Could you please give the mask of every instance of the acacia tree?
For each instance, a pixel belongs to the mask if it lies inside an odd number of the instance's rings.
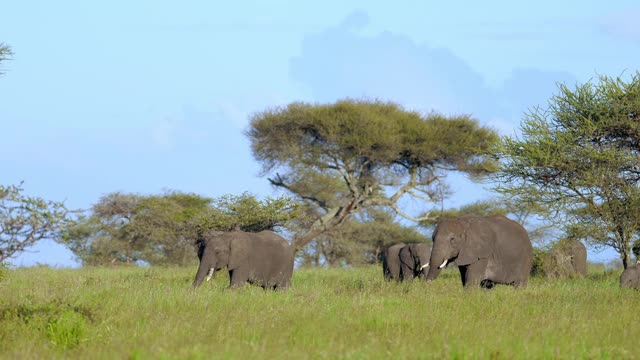
[[[582,238],[595,247],[610,247],[619,253],[624,267],[628,266],[632,240],[636,237],[640,223],[640,189],[637,184],[640,179],[640,81],[640,73],[635,73],[628,82],[621,79],[604,76],[599,77],[597,82],[588,82],[571,89],[564,85],[559,85],[559,93],[550,99],[548,109],[537,108],[526,114],[521,125],[522,137],[504,137],[499,153],[504,159],[503,167],[497,176],[500,183],[496,190],[524,201],[534,201],[549,209],[547,218],[564,228],[570,238]]]
[[[387,209],[369,208],[354,216],[352,220],[341,226],[331,229],[316,237],[314,241],[304,248],[298,254],[302,266],[317,266],[321,265],[334,266],[374,264],[380,260],[383,250],[389,246],[400,241],[407,242],[430,242],[430,238],[419,232],[416,227],[407,226],[396,221],[394,213]],[[309,219],[313,222],[313,216]]]
[[[8,186],[0,185],[0,263],[18,254],[43,239],[55,239],[60,236],[64,228],[69,222],[69,212],[63,203],[49,201],[36,197],[23,196],[21,186],[12,185]]]
[[[404,218],[419,222],[427,217],[413,217],[400,207],[401,200],[407,198],[428,202],[438,201],[443,193],[444,179],[448,171],[460,171],[476,177],[497,169],[496,164],[486,154],[499,138],[493,130],[480,126],[477,121],[467,116],[446,117],[435,113],[424,115],[406,110],[394,103],[377,101],[342,100],[332,104],[310,104],[297,102],[281,108],[270,109],[253,115],[247,132],[254,157],[263,164],[263,173],[275,187],[285,189],[318,209],[318,216],[308,230],[297,233],[294,239],[294,247],[299,250],[319,235],[345,223],[351,215],[371,206],[388,207]],[[327,201],[323,193],[330,189],[314,181],[319,178],[341,184],[332,201]]]

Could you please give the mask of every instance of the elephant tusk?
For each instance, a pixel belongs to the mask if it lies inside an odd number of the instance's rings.
[[[208,282],[212,278],[214,271],[213,267],[212,269],[211,267],[207,274],[206,281]]]
[[[441,269],[445,267],[447,265],[448,259],[445,259],[441,265],[440,264],[439,269]]]
[[[420,267],[420,270],[422,270],[430,265],[428,263]]]

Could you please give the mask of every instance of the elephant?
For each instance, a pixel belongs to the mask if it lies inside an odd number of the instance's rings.
[[[552,251],[552,256],[556,270],[559,275],[565,274],[569,276],[577,275],[583,277],[587,275],[587,251],[585,245],[577,239],[570,239],[561,241],[555,245]]]
[[[516,222],[500,215],[482,217],[473,215],[468,215],[457,218],[440,221],[432,235],[433,244],[427,277],[428,282],[433,281],[450,261],[455,261],[459,269],[463,287],[467,288],[480,286],[490,288],[495,284],[505,284],[523,287],[527,285],[533,259],[533,249],[526,230]]]
[[[217,271],[227,267],[229,274],[231,287],[237,287],[247,283],[258,285],[266,289],[285,289],[290,286],[294,260],[294,252],[286,240],[272,231],[263,231],[256,233],[252,233],[240,231],[224,232],[205,232],[196,243],[198,251],[199,267],[193,282],[193,288],[196,289],[205,279],[209,280]]]
[[[417,277],[424,279],[425,277],[424,269],[429,266],[429,260],[431,252],[431,248],[428,244],[422,243],[412,243],[400,248],[399,255],[401,266],[400,276],[403,281],[410,281]]]
[[[395,280],[397,281],[401,281],[401,265],[399,255],[400,250],[407,244],[404,243],[399,243],[391,246],[386,249],[383,254],[383,272],[384,276],[387,281]]]
[[[620,288],[630,288],[640,290],[640,261],[638,261],[635,266],[631,266],[624,270],[621,275],[620,280]]]

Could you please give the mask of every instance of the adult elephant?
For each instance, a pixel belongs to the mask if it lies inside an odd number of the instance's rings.
[[[401,266],[400,273],[403,281],[410,281],[417,277],[425,278],[424,269],[429,266],[429,260],[431,252],[431,248],[428,244],[422,243],[412,243],[400,248],[399,255]]]
[[[395,280],[397,281],[401,281],[401,265],[399,255],[400,250],[407,244],[403,243],[399,243],[391,246],[386,249],[383,254],[383,259],[382,263],[383,267],[383,272],[384,276],[387,281]]]
[[[257,233],[239,231],[231,232],[209,232],[204,234],[196,244],[198,248],[198,255],[200,262],[193,284],[194,289],[200,285],[206,277],[208,281],[219,269],[228,268],[231,288],[248,283],[258,285],[266,289],[286,289],[290,284],[293,269],[294,257],[293,251],[286,240],[272,231],[264,231]]]
[[[559,242],[553,247],[552,252],[553,267],[555,267],[555,271],[559,277],[566,276],[572,276],[577,275],[583,277],[587,275],[587,249],[583,243],[576,239],[571,239],[569,240],[563,240]],[[553,273],[554,269],[550,269],[550,273]]]
[[[635,266],[629,267],[622,272],[620,279],[620,288],[630,288],[640,290],[640,261],[638,261]]]
[[[495,283],[513,285],[517,287],[523,287],[527,285],[533,258],[533,249],[526,230],[519,224],[503,216],[464,216],[459,218],[441,221],[437,226],[433,234],[433,244],[427,281],[433,281],[450,261],[455,261],[459,268],[463,287],[475,287]]]

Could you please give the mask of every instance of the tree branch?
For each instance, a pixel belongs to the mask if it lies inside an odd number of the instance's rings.
[[[284,181],[280,174],[276,173],[276,179],[268,178],[268,181],[274,186],[281,187],[293,193],[297,193],[288,185]],[[324,201],[317,198],[313,196],[298,194],[302,199],[312,202],[324,209],[327,209],[327,203]]]

